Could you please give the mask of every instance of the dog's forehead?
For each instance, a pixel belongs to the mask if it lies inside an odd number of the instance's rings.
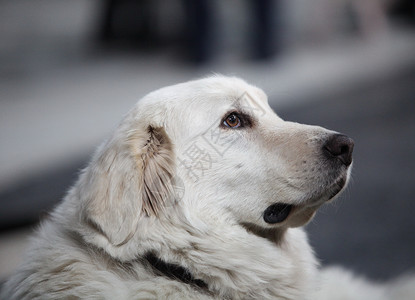
[[[249,84],[240,78],[232,77],[216,76],[214,77],[200,80],[195,82],[196,88],[197,90],[201,90],[208,95],[213,95],[217,94],[218,98],[224,101],[228,101],[228,104],[232,104],[236,102],[240,102],[244,96],[250,96],[248,97],[258,100],[256,101],[266,102],[267,98],[264,92],[260,89],[254,86]]]
[[[213,112],[216,110],[219,112],[240,106],[255,105],[259,104],[266,105],[267,101],[266,94],[260,89],[247,83],[241,79],[233,77],[216,76],[187,83],[186,83],[181,86],[182,90],[187,94],[183,95],[182,99],[186,99],[182,104],[186,106],[188,105],[193,106],[196,110],[200,110]],[[181,102],[179,98],[177,102]]]
[[[252,85],[237,77],[229,77],[217,75],[210,77],[178,84],[162,88],[149,94],[141,100],[141,104],[148,104],[153,105],[157,103],[161,105],[165,104],[171,107],[183,105],[190,105],[194,103],[202,105],[207,102],[211,105],[216,104],[228,105],[233,104],[241,100],[244,96],[248,96],[256,101],[267,103],[267,96],[262,90]]]
[[[240,109],[246,112],[250,112],[265,111],[269,110],[266,94],[260,89],[247,83],[241,79],[234,77],[215,76],[207,78],[191,81],[163,88],[155,91],[149,94],[138,102],[135,111],[136,115],[135,118],[144,118],[151,121],[155,124],[163,124],[168,125],[175,124],[178,119],[182,125],[187,123],[202,128],[209,124],[217,124],[217,119],[221,118],[232,109]]]

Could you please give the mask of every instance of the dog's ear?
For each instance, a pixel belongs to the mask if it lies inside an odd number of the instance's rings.
[[[80,179],[81,187],[79,196],[85,199],[85,204],[83,218],[87,225],[100,235],[103,235],[113,246],[121,246],[129,241],[137,231],[140,221],[145,218],[158,217],[168,205],[172,205],[175,200],[173,196],[174,159],[173,146],[164,129],[159,127],[137,125],[132,129],[117,134],[98,151],[96,156]]]
[[[143,137],[137,132],[130,132],[129,139],[131,149],[138,171],[141,175],[141,181],[142,211],[148,216],[157,216],[165,207],[168,202],[174,200],[172,197],[174,193],[172,182],[174,174],[174,168],[173,149],[172,144],[165,131],[162,127],[156,128],[149,126],[148,127],[144,146],[143,144]]]

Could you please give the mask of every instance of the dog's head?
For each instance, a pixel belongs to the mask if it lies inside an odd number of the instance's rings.
[[[300,226],[309,221],[319,206],[337,196],[347,184],[352,160],[353,141],[347,137],[320,127],[304,125],[285,121],[278,117],[269,106],[264,92],[237,78],[216,76],[209,78],[185,83],[161,89],[146,96],[129,113],[111,138],[99,149],[90,165],[82,175],[77,192],[83,199],[83,220],[112,245],[123,246],[140,228],[141,222],[150,222],[159,218],[168,218],[179,211],[192,226],[216,226],[220,224],[241,225],[247,228],[283,228]]]

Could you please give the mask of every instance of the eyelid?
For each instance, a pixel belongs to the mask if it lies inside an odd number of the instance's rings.
[[[230,128],[225,125],[223,125],[227,118],[233,114],[238,117],[241,123],[241,125],[233,129],[240,129],[246,127],[251,127],[252,125],[252,121],[251,116],[245,113],[237,111],[231,111],[225,115],[221,122],[221,126],[228,128]]]

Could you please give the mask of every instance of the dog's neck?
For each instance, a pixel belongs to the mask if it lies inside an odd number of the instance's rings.
[[[184,267],[179,265],[166,262],[158,257],[152,252],[148,252],[144,257],[144,259],[151,267],[156,275],[164,276],[170,279],[177,280],[184,283],[192,286],[197,289],[207,291],[208,289],[208,284],[204,281],[200,279],[196,279],[190,271]]]
[[[156,276],[161,276],[188,284],[200,291],[211,294],[208,281],[205,281],[199,278],[195,275],[187,268],[176,263],[172,263],[165,261],[159,257],[157,253],[153,252],[149,252],[144,255],[144,260],[150,267]],[[242,226],[250,233],[269,241],[277,245],[283,242],[286,229],[281,228],[267,229],[261,228],[252,224],[243,224]],[[226,296],[234,297],[231,292]],[[201,278],[205,276],[202,275]],[[206,275],[210,274],[203,274]]]
[[[305,293],[313,283],[317,264],[304,232],[300,229],[276,230],[263,230],[250,224],[236,225],[217,224],[217,225],[203,232],[189,230],[190,226],[179,232],[163,236],[163,244],[177,245],[177,240],[167,240],[180,236],[180,249],[164,247],[158,252],[152,252],[150,263],[161,275],[190,284],[198,289],[202,287],[220,298],[242,298],[252,294],[254,298],[262,299],[271,298],[284,298],[303,299]],[[168,230],[178,230],[180,224],[176,224]]]
[[[248,232],[260,237],[261,237],[269,241],[278,245],[283,241],[284,241],[284,236],[287,232],[287,228],[284,227],[280,228],[263,228],[254,224],[250,223],[241,223],[241,226],[245,228]]]
[[[96,233],[92,235],[81,234],[85,240],[106,251],[112,258],[119,259],[121,263],[134,265],[134,261],[143,260],[148,269],[149,264],[153,270],[170,279],[186,282],[199,289],[203,287],[218,298],[242,298],[248,295],[258,299],[279,298],[303,299],[305,294],[313,283],[317,264],[304,232],[297,228],[280,231],[262,230],[249,224],[230,224],[225,220],[217,220],[211,224],[205,224],[207,228],[191,223],[182,214],[171,213],[167,217],[147,219],[137,225],[138,230],[132,239],[122,246],[114,246],[109,244],[104,237],[89,239],[89,236],[97,236],[97,231],[92,227],[88,229]],[[136,253],[128,258],[128,253]],[[153,257],[148,257],[148,253],[153,253]]]

